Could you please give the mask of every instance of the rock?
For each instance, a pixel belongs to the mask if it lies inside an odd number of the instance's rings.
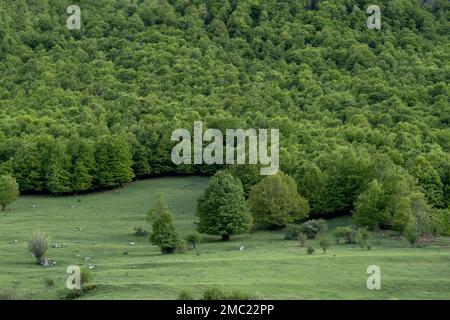
[[[91,257],[84,257],[85,262],[86,261],[90,261],[91,259]]]
[[[90,270],[95,269],[96,269],[96,265],[92,264],[89,264],[88,267],[88,269],[92,269]]]
[[[246,248],[243,246],[242,246],[238,249],[241,251],[242,251]]]
[[[134,246],[135,246],[135,243],[133,242],[128,242],[129,245]]]

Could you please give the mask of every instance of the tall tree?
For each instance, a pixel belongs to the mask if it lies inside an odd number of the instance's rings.
[[[6,207],[17,199],[19,195],[19,187],[16,181],[12,176],[8,175],[3,175],[1,176],[0,177],[0,205],[2,209],[2,211],[5,211]]]
[[[252,217],[248,211],[245,201],[244,193],[242,185],[239,179],[223,171],[218,171],[211,179],[209,184],[204,193],[198,201],[196,214],[198,218],[198,231],[202,233],[206,233],[214,235],[221,235],[223,241],[229,240],[232,235],[248,232],[252,226]]]

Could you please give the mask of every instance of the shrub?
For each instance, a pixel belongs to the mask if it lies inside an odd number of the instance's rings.
[[[10,288],[0,288],[0,300],[16,300],[16,293],[14,289]]]
[[[297,238],[300,243],[300,246],[303,247],[304,247],[307,237],[304,233],[300,233],[298,236],[298,238]]]
[[[296,240],[301,232],[301,230],[300,226],[294,224],[290,224],[286,226],[284,230],[284,239],[287,240]]]
[[[89,268],[84,267],[80,269],[80,279],[81,285],[84,285],[90,282],[94,279],[95,275],[94,274]]]
[[[255,296],[252,295],[248,293],[238,290],[234,290],[230,292],[225,291],[221,286],[214,285],[207,289],[205,291],[203,295],[203,300],[249,300],[254,299]]]
[[[134,228],[135,231],[134,235],[138,237],[143,237],[148,235],[150,233],[142,226],[138,226]]]
[[[362,249],[365,247],[366,247],[366,243],[369,236],[369,234],[366,226],[361,228],[359,228],[356,232],[356,241]]]
[[[203,296],[203,300],[226,300],[227,296],[226,292],[225,291],[221,286],[213,285],[204,291]]]
[[[202,235],[200,233],[196,231],[192,231],[186,235],[185,240],[193,247],[191,248],[196,248],[196,246],[201,240],[202,239]]]
[[[308,221],[307,221],[300,226],[300,231],[305,234],[310,239],[315,239],[318,233],[322,231],[326,231],[327,229],[327,224],[325,220],[321,219],[317,220],[313,219]]]
[[[313,247],[309,246],[308,247],[306,252],[308,252],[306,253],[310,255],[314,253],[315,249]]]
[[[44,278],[44,283],[45,283],[47,287],[52,288],[54,285],[54,280],[47,277]]]
[[[350,226],[346,226],[348,227],[337,227],[333,233],[337,243],[339,243],[339,239],[342,237],[347,244],[351,244],[356,243],[356,230],[352,227]]]
[[[328,239],[324,238],[323,238],[319,240],[319,245],[322,249],[324,254],[326,253],[326,251],[330,246],[330,241]]]
[[[419,240],[420,236],[420,232],[417,229],[416,224],[413,220],[415,219],[410,219],[410,220],[407,224],[403,232],[405,237],[412,247],[415,247],[416,242]]]
[[[28,248],[33,257],[36,259],[37,263],[41,264],[41,263],[45,257],[46,254],[48,249],[48,242],[46,236],[40,233],[36,233],[30,241],[28,247]]]
[[[193,294],[190,290],[184,289],[182,290],[181,290],[178,296],[178,300],[195,300],[195,298]]]

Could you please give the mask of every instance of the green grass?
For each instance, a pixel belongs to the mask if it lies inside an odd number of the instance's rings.
[[[363,251],[357,246],[333,245],[324,256],[316,241],[307,241],[306,246],[311,245],[317,249],[313,255],[306,255],[306,248],[300,248],[297,241],[284,241],[282,232],[259,231],[252,234],[233,237],[230,242],[222,243],[215,237],[207,237],[196,249],[174,255],[162,255],[157,247],[151,245],[147,237],[138,238],[133,235],[135,226],[144,225],[149,229],[145,216],[157,192],[164,192],[173,212],[176,225],[181,234],[193,229],[193,216],[197,198],[207,185],[207,178],[186,177],[182,178],[161,178],[135,182],[119,190],[70,197],[24,196],[14,203],[5,214],[0,214],[0,288],[13,287],[21,299],[59,299],[65,295],[66,269],[69,265],[85,266],[89,263],[83,257],[91,257],[91,262],[96,265],[94,282],[99,286],[85,295],[82,299],[175,299],[182,289],[189,289],[199,296],[204,289],[213,284],[222,285],[225,289],[246,291],[264,298],[283,299],[450,299],[450,238],[440,238],[425,247],[412,249],[404,240],[394,238],[388,233],[373,235],[370,241],[373,249]],[[47,233],[51,243],[59,241],[66,244],[63,248],[49,248],[48,258],[57,262],[55,266],[45,269],[35,264],[27,249],[27,242],[36,231]],[[367,268],[371,264],[380,265],[382,274],[382,289],[373,291],[366,288]],[[350,224],[349,217],[329,220],[329,233],[337,226]],[[54,288],[47,288],[44,278],[54,279]],[[136,242],[135,246],[130,246],[129,241]],[[241,245],[246,248],[242,251],[238,250]]]

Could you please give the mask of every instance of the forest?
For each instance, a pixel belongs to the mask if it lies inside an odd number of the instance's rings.
[[[203,165],[174,165],[170,157],[172,148],[171,133],[178,128],[192,128],[195,120],[210,128],[274,128],[280,130],[280,170],[294,178],[300,195],[309,201],[310,217],[328,217],[353,213],[355,221],[363,225],[402,229],[406,213],[423,207],[441,233],[450,234],[450,46],[449,1],[384,0],[286,1],[264,0],[118,0],[76,1],[81,9],[82,30],[68,30],[66,9],[73,2],[56,0],[4,0],[0,5],[0,175],[13,175],[22,193],[72,194],[117,187],[136,179],[172,174],[211,175],[224,168],[241,179],[247,198],[251,187],[260,181],[259,168],[246,165],[227,167]],[[380,30],[368,30],[366,8],[375,2],[381,7],[382,25]]]

